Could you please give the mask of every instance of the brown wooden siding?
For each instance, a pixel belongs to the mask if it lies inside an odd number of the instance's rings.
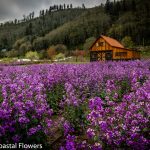
[[[111,51],[112,53],[112,59],[115,60],[123,60],[128,59],[126,60],[135,59],[140,59],[140,53],[137,51],[135,51],[123,48],[115,47],[112,46],[106,42],[103,38],[99,38],[91,48],[90,50],[91,54],[92,57],[92,52],[97,52],[98,56],[99,55],[98,51],[99,52],[103,53],[103,56],[105,56],[105,50],[107,54],[107,51]]]

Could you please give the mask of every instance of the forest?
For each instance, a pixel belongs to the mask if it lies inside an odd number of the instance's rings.
[[[150,45],[150,39],[149,41],[150,31],[150,1],[146,0],[129,0],[113,1],[107,0],[105,4],[101,4],[93,8],[86,8],[84,4],[80,7],[75,7],[71,4],[58,5],[50,6],[49,9],[44,10],[40,10],[38,18],[37,16],[36,18],[33,11],[27,16],[23,15],[23,20],[17,20],[17,19],[0,24],[0,49],[1,53],[0,56],[3,57],[7,56],[10,57],[23,57],[27,52],[31,51],[35,51],[41,54],[41,57],[46,58],[45,53],[49,47],[65,47],[65,51],[69,52],[78,49],[87,51],[93,41],[97,38],[102,34],[115,38],[118,40],[123,42],[126,47],[135,48],[145,47]]]

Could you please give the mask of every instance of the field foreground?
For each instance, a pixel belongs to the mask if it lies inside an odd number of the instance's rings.
[[[148,149],[150,140],[148,139],[149,135],[150,99],[150,61],[130,61],[128,62],[114,62],[100,63],[78,64],[62,64],[19,66],[0,66],[0,144],[15,143],[20,143],[43,144],[43,147],[51,149],[69,150],[84,149],[98,150],[105,149],[127,149],[144,150]]]

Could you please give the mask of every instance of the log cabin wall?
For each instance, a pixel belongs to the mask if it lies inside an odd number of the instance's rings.
[[[91,51],[100,51],[113,50],[113,47],[108,44],[104,39],[100,38],[93,46],[91,49]]]
[[[132,51],[120,48],[114,48],[113,55],[113,59],[115,60],[128,59],[132,59],[133,53],[132,55]]]

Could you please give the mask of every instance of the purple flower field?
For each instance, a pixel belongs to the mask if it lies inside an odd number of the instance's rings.
[[[150,141],[149,128],[150,123],[149,119],[150,115],[150,61],[129,61],[127,62],[114,62],[100,63],[78,64],[51,64],[23,66],[0,66],[0,144],[5,143],[12,143],[19,142],[36,144],[41,143],[46,147],[53,149],[53,145],[49,143],[49,138],[54,120],[57,116],[61,116],[64,120],[61,126],[61,130],[62,134],[61,139],[57,141],[60,150],[73,150],[80,149],[84,150],[119,149],[127,149],[144,150],[148,149]]]

